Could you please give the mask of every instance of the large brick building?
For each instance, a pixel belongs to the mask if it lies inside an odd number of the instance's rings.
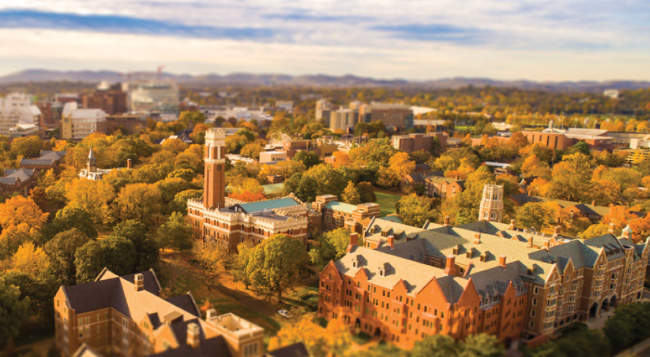
[[[430,151],[433,147],[434,139],[437,139],[440,145],[441,152],[445,150],[448,136],[441,133],[417,134],[399,135],[392,136],[392,144],[395,149],[409,153],[415,151],[421,151],[419,150]]]
[[[105,269],[93,282],[72,286],[62,286],[54,297],[55,329],[55,344],[63,356],[80,355],[136,356],[158,356],[163,357],[186,356],[261,357],[264,353],[263,337],[264,329],[233,314],[217,315],[216,310],[207,310],[207,317],[203,319],[191,293],[166,299],[160,298],[161,287],[154,272],[148,271],[119,277]]]
[[[308,228],[311,216],[315,215],[298,199],[292,194],[282,198],[247,203],[227,198],[225,191],[225,139],[226,135],[223,129],[210,129],[205,136],[205,159],[204,192],[202,199],[188,201],[188,218],[194,229],[195,238],[217,243],[234,252],[238,244],[248,242],[256,245],[275,234],[283,233],[288,234],[306,243]]]
[[[618,238],[611,233],[588,240],[573,239],[556,234],[547,236],[528,233],[515,229],[514,222],[510,225],[498,223],[500,192],[496,187],[485,190],[480,218],[487,212],[487,219],[456,227],[427,224],[421,229],[406,230],[400,226],[377,230],[373,223],[364,234],[370,247],[359,246],[359,235],[352,232],[346,257],[329,263],[320,274],[319,316],[328,319],[341,318],[350,326],[405,348],[411,348],[414,342],[432,334],[443,333],[459,339],[473,333],[488,333],[496,336],[506,345],[516,345],[522,340],[543,339],[554,334],[562,327],[576,321],[587,321],[621,302],[634,302],[641,298],[649,250],[647,244],[633,244],[629,227]]]

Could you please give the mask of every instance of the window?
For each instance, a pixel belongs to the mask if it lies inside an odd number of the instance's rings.
[[[534,298],[532,300],[532,305],[535,306],[537,305],[537,300],[538,299]]]
[[[539,290],[539,287],[534,287],[533,292],[534,294],[538,294]]]

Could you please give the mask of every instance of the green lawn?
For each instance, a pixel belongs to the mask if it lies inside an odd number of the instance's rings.
[[[383,192],[374,191],[377,199],[376,203],[380,204],[381,208],[381,216],[383,217],[396,212],[395,205],[401,197],[400,195]]]

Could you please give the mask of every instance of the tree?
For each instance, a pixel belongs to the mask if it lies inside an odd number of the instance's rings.
[[[92,219],[95,224],[105,224],[111,222],[110,208],[109,204],[115,197],[115,192],[113,186],[107,182],[92,180],[74,180],[66,185],[66,198],[68,205],[80,207],[91,215]]]
[[[44,249],[50,260],[50,269],[55,275],[60,277],[64,285],[74,285],[76,280],[75,254],[77,249],[85,244],[89,241],[88,237],[80,231],[75,228],[59,233],[45,245]]]
[[[596,224],[589,226],[586,230],[578,235],[580,238],[585,239],[589,239],[607,234],[609,231],[609,225],[605,224]],[[619,232],[615,235],[620,235],[621,228],[617,228],[619,229],[614,228]]]
[[[114,229],[110,236],[111,237],[121,237],[130,240],[134,245],[136,256],[133,272],[145,271],[157,267],[159,262],[159,248],[154,238],[150,236],[148,227],[144,224],[135,220],[128,220],[118,224]]]
[[[547,207],[544,203],[538,202],[529,202],[516,209],[516,222],[519,227],[524,229],[533,228],[540,233],[543,229],[553,225],[556,217],[555,213]]]
[[[27,137],[22,137],[14,138],[11,143],[11,151],[15,152],[18,155],[29,158],[38,157],[43,146],[43,140],[37,136],[31,136]]]
[[[448,335],[436,334],[428,336],[422,340],[416,341],[414,346],[410,353],[410,357],[451,357],[458,356],[459,352],[455,340]]]
[[[20,246],[28,242],[33,242],[38,241],[38,234],[35,230],[30,228],[25,222],[18,225],[12,225],[2,231],[0,235],[0,260],[10,257],[18,250]]]
[[[182,111],[179,116],[178,122],[183,124],[184,127],[189,127],[189,123],[190,121],[195,125],[200,124],[205,122],[207,118],[206,118],[205,114],[199,111]]]
[[[389,187],[397,186],[405,176],[409,174],[415,170],[415,162],[409,160],[410,158],[408,154],[404,152],[398,152],[390,158],[388,167],[380,169],[377,182],[380,186]]]
[[[298,186],[295,191],[295,195],[303,202],[311,202],[315,201],[315,197],[319,194],[319,184],[315,179],[310,176],[306,176],[302,175],[298,176],[300,174],[297,174],[293,177],[300,177],[300,181]]]
[[[10,285],[5,282],[5,278],[0,276],[0,346],[4,346],[8,339],[18,336],[19,332],[19,328],[23,320],[27,319],[29,315],[30,303],[29,299],[20,299],[21,292],[19,288],[13,285]]]
[[[183,216],[179,212],[174,212],[165,223],[158,228],[157,233],[157,242],[159,247],[163,249],[167,248],[171,249],[175,249],[183,251],[191,249],[192,245],[191,237],[192,233],[192,225],[185,223]]]
[[[340,196],[346,186],[346,182],[341,173],[332,166],[328,164],[320,164],[311,168],[304,173],[301,182],[299,191],[303,192],[303,180],[310,178],[314,180],[316,184],[315,196],[317,195],[330,194]],[[304,183],[309,183],[310,190],[313,183],[307,181]]]
[[[101,240],[100,243],[101,249],[106,260],[105,264],[108,269],[117,275],[120,276],[132,273],[134,271],[136,260],[136,250],[133,242],[123,237],[117,236],[109,236],[109,237]]]
[[[349,181],[347,186],[341,196],[343,202],[350,204],[356,205],[360,203],[361,203],[360,196],[360,195],[357,189],[352,181]]]
[[[320,244],[317,248],[312,248],[309,252],[310,259],[312,263],[318,266],[324,266],[331,260],[340,260],[346,253],[350,240],[349,236],[350,232],[343,228],[339,228],[322,234],[317,238]]]
[[[357,190],[359,194],[360,198],[360,203],[375,202],[377,201],[376,196],[374,192],[374,188],[370,182],[359,182],[357,186]]]
[[[339,167],[345,167],[351,164],[352,162],[347,152],[341,151],[337,151],[333,153],[333,166],[338,168]]]
[[[247,241],[246,242],[238,244],[237,249],[238,252],[236,257],[233,259],[233,263],[231,269],[232,275],[234,279],[238,281],[242,281],[247,289],[248,289],[251,283],[249,277],[247,273],[247,268],[251,257],[255,247],[253,246],[251,242]]]
[[[226,266],[229,257],[227,248],[220,247],[216,244],[207,244],[200,248],[198,244],[195,245],[196,253],[196,258],[200,263],[207,278],[205,281],[209,289],[212,289],[216,284],[220,275],[226,271]]]
[[[317,153],[312,151],[301,150],[291,159],[294,161],[299,161],[303,163],[307,169],[309,169],[321,163],[320,159]]]
[[[168,204],[167,212],[171,213],[174,212],[179,212],[183,215],[187,215],[187,203],[189,199],[197,199],[201,198],[203,194],[203,190],[188,190],[177,193],[173,201]]]
[[[246,202],[254,202],[266,199],[263,193],[252,192],[247,190],[243,191],[235,192],[228,194],[228,197],[232,198],[239,201]]]
[[[459,356],[464,357],[505,357],[505,349],[496,336],[482,333],[480,334],[469,335],[465,340],[461,346],[461,352]]]
[[[163,180],[155,183],[155,184],[159,189],[162,195],[162,200],[164,205],[168,205],[175,197],[178,193],[194,188],[192,184],[180,178],[167,178]]]
[[[259,143],[251,143],[247,144],[241,149],[240,154],[247,157],[255,159],[259,159],[260,153],[261,152],[263,148],[262,147]]]
[[[646,303],[631,303],[629,304],[622,304],[614,311],[614,316],[605,321],[605,326],[603,331],[607,339],[615,350],[620,350],[628,347],[649,337],[650,335],[650,304]]]
[[[32,199],[21,196],[15,196],[0,204],[0,224],[4,230],[5,229],[11,226],[16,226],[22,223],[26,224],[31,228],[37,230],[43,227],[47,220],[49,213],[43,213],[38,206]]]
[[[42,247],[37,247],[31,242],[27,242],[20,246],[13,257],[13,268],[27,274],[32,278],[36,278],[40,272],[48,269],[49,265],[49,260]]]
[[[143,183],[136,183],[127,185],[121,189],[119,194],[115,202],[115,215],[122,221],[134,219],[147,224],[152,224],[155,215],[160,214],[163,210],[162,192],[157,186]]]
[[[303,315],[293,323],[286,325],[278,331],[277,335],[269,341],[269,350],[273,350],[299,342],[303,342],[314,357],[337,356],[342,356],[351,344],[351,334],[347,326],[342,320],[338,319],[331,320],[325,329],[313,321],[312,315]]]
[[[106,260],[107,260],[101,245],[98,241],[90,240],[76,250],[74,263],[76,271],[76,282],[79,284],[86,283],[94,281],[101,272],[106,266]]]
[[[405,224],[418,227],[422,227],[426,221],[436,221],[439,215],[434,206],[434,200],[427,197],[422,197],[412,194],[411,195],[402,197],[398,202],[399,209],[398,210],[398,214]]]
[[[281,301],[283,291],[297,283],[300,278],[299,273],[300,269],[306,261],[306,256],[305,247],[301,241],[284,234],[277,234],[265,240],[260,245],[256,246],[252,253],[246,270],[252,286],[253,290],[261,294],[270,296],[276,293],[279,300]]]
[[[76,228],[90,238],[97,238],[98,234],[93,224],[93,217],[84,209],[74,205],[69,205],[57,212],[55,219],[51,223],[47,224],[43,230],[43,242],[47,242],[57,234],[70,229]]]

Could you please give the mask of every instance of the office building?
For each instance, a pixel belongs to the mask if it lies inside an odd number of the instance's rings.
[[[178,115],[180,103],[180,94],[179,89],[175,83],[170,81],[156,80],[143,80],[129,83],[129,88],[128,95],[130,112],[153,112],[161,114],[173,114]]]
[[[40,119],[42,114],[38,106],[32,104],[32,96],[21,93],[12,93],[0,99],[0,135],[8,137],[12,136],[12,131],[14,135],[23,131],[27,128],[40,127]],[[20,123],[23,127],[17,127]]]

